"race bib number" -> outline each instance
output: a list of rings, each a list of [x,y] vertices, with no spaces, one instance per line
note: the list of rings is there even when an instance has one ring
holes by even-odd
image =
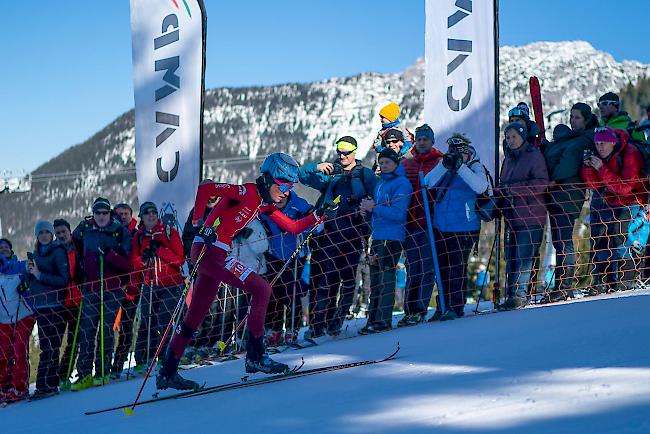
[[[244,282],[249,275],[254,271],[234,258],[227,258],[225,268],[241,281]]]

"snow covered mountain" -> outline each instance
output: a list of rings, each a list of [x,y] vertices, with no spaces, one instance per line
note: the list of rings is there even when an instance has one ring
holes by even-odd
[[[258,161],[270,152],[281,150],[294,154],[301,162],[330,157],[331,146],[336,137],[347,134],[357,137],[364,152],[368,149],[379,126],[377,115],[379,108],[389,100],[398,101],[402,107],[402,118],[411,130],[422,121],[424,74],[424,60],[419,58],[415,64],[401,73],[391,74],[366,73],[347,78],[334,78],[316,83],[286,84],[266,87],[222,88],[207,91],[205,101],[204,150],[206,176],[229,182],[253,179]],[[3,234],[13,239],[17,252],[24,253],[33,242],[33,224],[37,218],[65,217],[74,223],[87,214],[92,199],[100,194],[114,201],[136,203],[133,111],[128,111],[85,142],[72,147],[34,171],[31,192],[4,196],[0,204]],[[521,100],[528,100],[528,77],[535,74],[542,80],[545,113],[569,108],[574,102],[583,101],[594,105],[599,95],[610,90],[616,91],[650,73],[650,66],[628,61],[617,63],[610,54],[598,51],[586,42],[553,43],[541,42],[519,47],[502,47],[500,51],[501,114],[503,122],[509,108]],[[552,124],[568,120],[565,114],[552,118]]]

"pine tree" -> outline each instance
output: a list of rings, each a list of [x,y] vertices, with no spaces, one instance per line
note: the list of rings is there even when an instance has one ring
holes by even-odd
[[[650,104],[650,77],[645,77],[641,79],[634,86],[631,82],[620,92],[620,96],[624,110],[627,111],[630,116],[633,120],[637,120],[646,118],[646,109]]]

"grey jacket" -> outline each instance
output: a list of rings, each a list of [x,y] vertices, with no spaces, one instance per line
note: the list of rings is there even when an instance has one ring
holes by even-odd
[[[33,274],[27,274],[27,282],[29,289],[25,296],[29,304],[36,308],[54,308],[62,306],[65,300],[67,286],[70,281],[70,275],[67,252],[64,246],[56,242],[53,242],[42,248],[38,245],[34,252],[34,260],[40,272],[38,280]]]

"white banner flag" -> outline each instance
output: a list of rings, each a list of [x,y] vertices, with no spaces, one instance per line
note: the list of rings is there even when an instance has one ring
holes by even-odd
[[[202,0],[130,0],[131,16],[135,110],[135,140],[138,199],[141,204],[146,201],[155,202],[161,215],[175,215],[182,224],[193,205],[195,193],[201,176],[202,152],[202,119],[204,84],[205,10]]]
[[[480,156],[482,163],[494,174],[495,155],[495,124],[497,117],[495,105],[495,8],[493,0],[426,0],[425,79],[424,119],[435,131],[437,147],[444,152],[448,149],[445,141],[455,132],[465,133],[472,141]]]

